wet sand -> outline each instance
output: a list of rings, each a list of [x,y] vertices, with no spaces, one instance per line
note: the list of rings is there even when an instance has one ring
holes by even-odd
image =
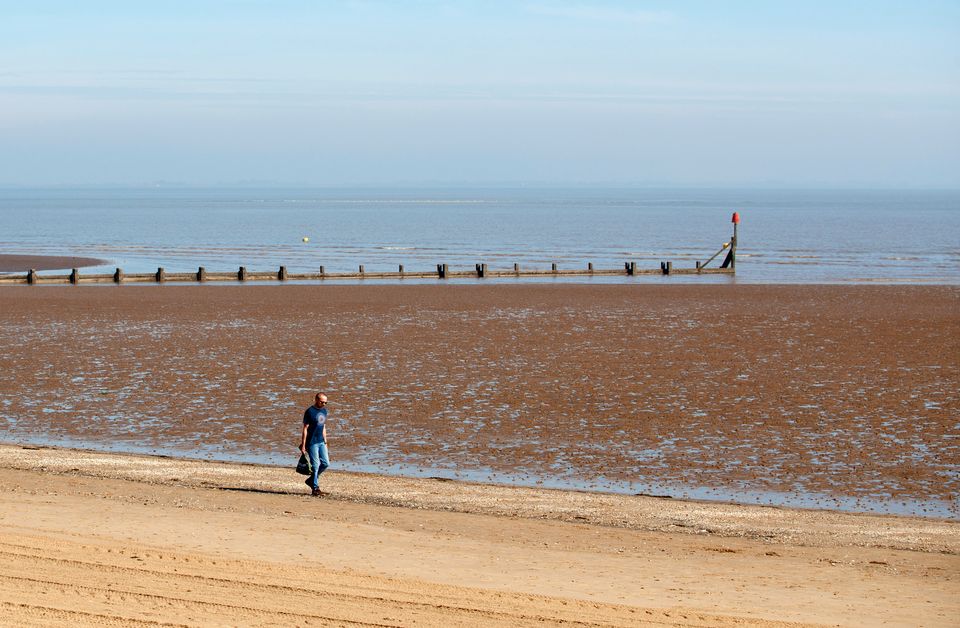
[[[25,272],[31,269],[38,270],[53,270],[79,268],[104,265],[109,263],[108,261],[94,258],[66,256],[18,255],[8,254],[0,254],[0,272]]]
[[[318,387],[331,395],[331,449],[336,464],[408,474],[775,503],[957,517],[960,455],[957,421],[960,404],[960,290],[954,287],[900,286],[491,285],[1,287],[0,428],[6,441],[71,443],[239,460],[284,462],[293,455],[300,416]]]
[[[304,496],[300,479],[291,469],[0,445],[0,609],[5,622],[18,625],[209,625],[548,626],[559,625],[616,626],[953,625],[960,611],[960,523],[925,519],[691,502],[329,472],[326,498]]]

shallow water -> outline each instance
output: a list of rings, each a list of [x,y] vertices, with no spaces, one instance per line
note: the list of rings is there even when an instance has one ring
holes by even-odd
[[[368,272],[393,271],[402,263],[408,271],[428,271],[445,262],[454,270],[471,270],[476,263],[488,263],[491,269],[509,269],[517,262],[525,268],[583,268],[590,261],[600,268],[621,268],[627,260],[652,270],[668,259],[677,267],[692,267],[714,254],[732,236],[731,213],[738,210],[740,217],[737,277],[564,279],[563,281],[619,282],[670,281],[777,283],[960,283],[960,191],[656,189],[380,189],[164,189],[34,189],[0,188],[0,250],[7,253],[91,256],[110,262],[84,272],[151,272],[162,266],[169,272],[188,272],[204,265],[209,271],[272,270],[284,264],[292,272],[350,272],[363,263]]]

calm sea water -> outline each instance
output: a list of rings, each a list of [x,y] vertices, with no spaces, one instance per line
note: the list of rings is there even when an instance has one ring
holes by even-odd
[[[562,268],[585,267],[588,261],[605,268],[622,268],[624,262],[636,261],[641,268],[659,268],[659,261],[673,261],[675,267],[691,267],[714,254],[732,236],[731,213],[740,212],[737,277],[605,278],[601,281],[675,281],[777,283],[919,282],[960,285],[960,191],[853,191],[692,189],[385,189],[381,188],[321,189],[170,189],[32,189],[0,189],[0,253],[90,256],[110,262],[84,272],[110,272],[117,266],[128,272],[150,272],[161,266],[172,272],[197,270],[231,271],[242,265],[251,270],[272,270],[285,264],[291,272],[315,272],[322,264],[328,272],[355,271],[361,263],[369,271],[393,271],[401,263],[408,270],[433,270],[438,262],[469,270],[482,261],[492,268],[511,268],[514,263],[547,270],[554,261]]]

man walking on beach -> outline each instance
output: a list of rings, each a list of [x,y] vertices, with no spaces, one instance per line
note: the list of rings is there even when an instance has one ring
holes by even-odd
[[[312,475],[305,481],[312,489],[312,496],[324,496],[319,487],[319,476],[329,465],[327,442],[326,423],[328,412],[326,407],[327,397],[323,392],[316,393],[314,404],[307,408],[304,413],[300,447],[301,452],[309,457],[312,469]]]

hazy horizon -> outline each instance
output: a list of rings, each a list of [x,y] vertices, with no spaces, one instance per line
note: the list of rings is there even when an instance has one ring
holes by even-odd
[[[317,4],[298,0],[138,3],[98,0],[80,4],[44,0],[28,3],[0,3],[0,187],[84,186],[284,187],[389,186],[698,187],[960,189],[960,3],[947,1],[758,3],[745,1],[535,2],[422,1],[406,3],[348,0]]]
[[[335,190],[339,189],[360,190],[448,190],[479,189],[502,190],[518,189],[625,190],[709,190],[832,191],[899,191],[934,192],[960,192],[960,186],[902,185],[816,184],[738,183],[734,184],[688,183],[586,182],[466,181],[445,181],[441,182],[419,181],[387,182],[325,183],[286,182],[274,181],[252,182],[248,181],[200,182],[195,183],[171,181],[153,182],[149,181],[135,182],[128,183],[110,182],[83,183],[79,182],[59,182],[28,184],[0,182],[0,190],[68,190],[72,189],[107,190],[223,190],[227,189],[302,190]]]

